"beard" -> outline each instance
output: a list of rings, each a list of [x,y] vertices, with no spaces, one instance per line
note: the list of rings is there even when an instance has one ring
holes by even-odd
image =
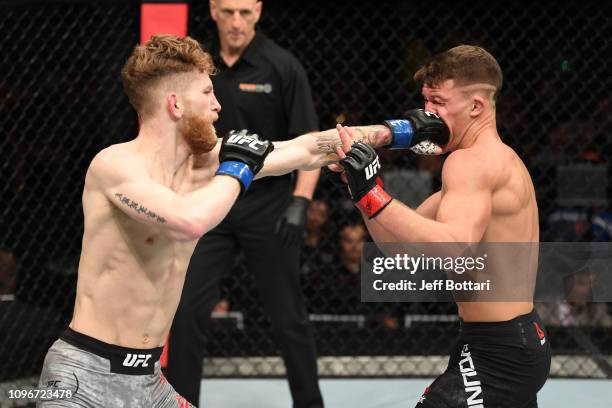
[[[179,128],[180,134],[190,149],[193,154],[198,155],[210,152],[216,146],[217,140],[217,136],[216,131],[211,121],[206,120],[200,116],[192,115],[186,115],[183,119],[182,125]]]

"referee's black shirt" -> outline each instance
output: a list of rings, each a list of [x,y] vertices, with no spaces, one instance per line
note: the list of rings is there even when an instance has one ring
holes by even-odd
[[[246,129],[257,134],[263,139],[274,141],[289,140],[296,136],[313,131],[318,130],[318,122],[307,77],[303,67],[293,55],[279,46],[259,30],[238,61],[231,67],[226,66],[219,54],[219,43],[218,39],[209,47],[219,72],[211,78],[214,86],[214,92],[222,107],[218,120],[215,125],[218,134],[221,138],[230,130]]]

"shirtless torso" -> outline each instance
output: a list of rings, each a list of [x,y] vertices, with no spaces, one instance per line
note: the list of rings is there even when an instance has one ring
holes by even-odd
[[[186,194],[207,183],[214,175],[218,162],[215,154],[201,156],[199,162],[195,162],[192,155],[181,165],[171,179],[166,180],[156,167],[154,155],[142,154],[136,141],[110,147],[99,154],[113,157],[113,167],[104,166],[105,157],[97,157],[88,172],[83,193],[84,233],[74,316],[71,325],[74,330],[109,343],[138,348],[157,347],[163,345],[179,300],[187,266],[197,240],[179,241],[164,233],[159,225],[143,223],[127,215],[124,210],[140,211],[149,214],[149,209],[127,196],[119,197],[121,209],[106,196],[111,176],[106,173],[110,170],[130,173],[133,177],[146,179],[164,185],[179,195]]]
[[[490,194],[490,216],[482,237],[481,242],[486,243],[510,243],[539,242],[538,212],[534,188],[529,174],[522,161],[511,148],[496,138],[475,143],[472,147],[461,152],[472,156],[481,163],[481,167],[488,189],[483,194]],[[530,312],[533,308],[533,303],[529,301],[520,301],[514,302],[496,301],[494,302],[458,302],[459,316],[465,321],[505,321]],[[443,169],[443,184],[439,199],[443,199],[446,193],[445,184],[450,169]],[[536,269],[527,274],[535,279]],[[517,274],[517,279],[522,279],[525,274]],[[523,262],[527,265],[535,267],[534,263]],[[438,219],[438,210],[434,219]],[[440,219],[445,215],[441,214]]]
[[[447,80],[437,88],[423,88],[423,94],[426,100],[425,110],[436,113],[452,127],[456,127],[455,134],[445,149],[452,152],[446,159],[442,171],[442,189],[425,200],[415,211],[394,200],[372,219],[366,219],[366,224],[374,240],[381,243],[537,243],[539,239],[538,211],[533,183],[524,163],[513,150],[502,142],[497,132],[495,121],[495,112],[482,96],[483,112],[478,119],[471,122],[463,116],[469,107],[469,98],[465,98],[466,93],[472,91],[477,92],[480,88],[459,87],[451,80]],[[506,321],[529,312],[534,308],[530,297],[513,301],[490,301],[458,302],[459,317],[468,322],[495,322]],[[525,276],[535,284],[537,255],[530,254],[529,262],[521,262],[531,270],[514,273],[508,268],[503,268],[495,273],[503,273],[505,286],[524,285]],[[339,127],[344,153],[350,150],[356,132],[349,128]]]
[[[122,70],[123,86],[141,121],[138,136],[130,142],[110,146],[96,155],[87,171],[83,196],[84,232],[79,268],[75,309],[70,326],[48,350],[39,383],[42,387],[60,382],[66,387],[72,387],[75,394],[61,404],[54,400],[53,406],[153,406],[157,407],[190,406],[173,388],[161,373],[159,358],[181,295],[188,263],[199,238],[223,220],[241,192],[247,189],[254,176],[282,175],[295,170],[315,170],[338,159],[333,150],[339,139],[336,130],[305,135],[286,142],[275,143],[273,153],[269,142],[260,140],[244,131],[218,141],[213,125],[221,108],[215,96],[210,76],[214,71],[212,60],[192,38],[159,35],[136,47]]]
[[[487,296],[481,294],[465,298],[460,290],[454,292],[461,321],[459,334],[451,350],[447,368],[425,391],[417,403],[418,408],[432,408],[456,406],[537,407],[537,393],[545,383],[551,364],[550,344],[542,321],[533,309],[533,289],[536,280],[539,233],[538,211],[533,183],[525,165],[514,151],[501,141],[496,124],[496,97],[502,85],[501,69],[494,57],[480,46],[460,45],[432,57],[415,75],[415,80],[424,84],[422,92],[425,102],[423,115],[409,110],[403,119],[384,122],[393,130],[392,146],[405,146],[404,140],[414,141],[415,137],[405,137],[405,128],[428,128],[434,132],[439,126],[427,126],[430,119],[442,120],[448,129],[448,138],[438,152],[449,153],[442,168],[442,190],[431,195],[415,211],[394,199],[375,181],[380,165],[376,152],[365,144],[353,144],[355,132],[338,124],[342,145],[338,152],[355,203],[361,212],[374,241],[378,243],[437,244],[428,247],[438,255],[464,256],[465,250],[484,247],[495,250],[481,274],[500,279],[499,291]],[[504,295],[522,290],[516,298]],[[525,252],[513,252],[517,247],[526,248]],[[388,252],[398,251],[390,245]]]
[[[197,156],[191,155],[177,166],[173,174],[163,171],[156,149],[139,138],[129,142],[112,146],[100,152],[92,162],[86,177],[83,195],[84,233],[78,276],[76,304],[70,327],[74,330],[107,343],[136,348],[150,348],[162,346],[169,331],[180,297],[188,264],[199,236],[188,237],[168,229],[169,220],[163,225],[155,221],[158,216],[154,207],[169,208],[176,213],[194,210],[176,203],[166,202],[174,196],[210,201],[214,213],[197,215],[218,223],[229,210],[238,191],[238,184],[227,177],[214,177],[219,164],[219,143],[211,152]],[[283,174],[297,168],[307,170],[319,168],[337,159],[333,148],[339,141],[337,130],[333,129],[302,136],[287,142],[278,142],[257,177]],[[388,134],[372,136],[383,126],[366,126],[357,129],[363,130],[364,140],[380,146],[388,142]]]

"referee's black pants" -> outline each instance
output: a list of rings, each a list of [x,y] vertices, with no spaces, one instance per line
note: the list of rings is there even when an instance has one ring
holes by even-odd
[[[322,407],[323,403],[319,388],[314,335],[305,309],[300,281],[299,247],[287,248],[282,247],[275,233],[276,222],[291,200],[291,184],[274,182],[264,188],[248,192],[245,198],[239,200],[221,224],[201,238],[196,247],[189,265],[181,298],[171,331],[168,346],[167,378],[179,394],[193,404],[199,405],[199,399],[207,324],[214,306],[219,299],[221,280],[230,272],[239,249],[243,249],[248,270],[253,274],[266,314],[270,317],[276,342],[282,353],[295,408],[309,408]]]

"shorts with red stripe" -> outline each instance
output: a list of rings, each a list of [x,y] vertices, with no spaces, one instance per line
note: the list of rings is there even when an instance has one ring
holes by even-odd
[[[159,358],[163,348],[141,349],[134,349],[106,343],[68,328],[50,348],[44,360],[39,386],[50,397],[37,401],[37,407],[93,407],[106,407],[195,408],[173,389],[161,372]]]
[[[487,323],[462,323],[458,341],[452,349],[447,370],[427,388],[417,403],[416,408],[537,408],[537,393],[543,386],[548,376],[551,361],[550,344],[545,328],[536,312],[528,313],[508,321]]]

